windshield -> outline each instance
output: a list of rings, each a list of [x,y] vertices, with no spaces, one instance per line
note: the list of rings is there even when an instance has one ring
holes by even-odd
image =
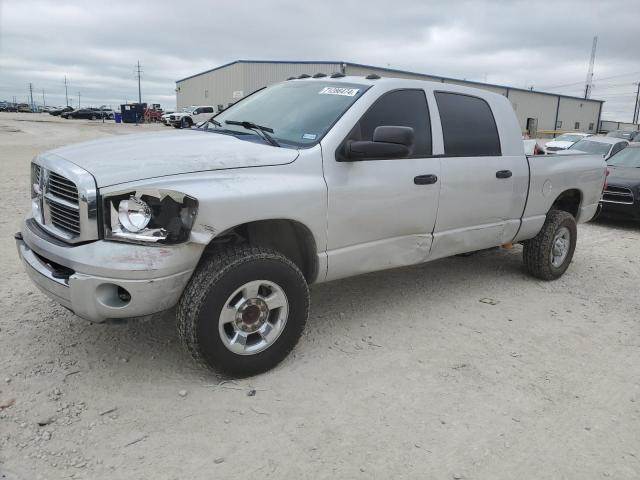
[[[632,147],[630,148],[626,148],[622,150],[608,159],[607,163],[611,166],[626,167],[631,167],[640,168],[640,148],[636,147]]]
[[[214,117],[217,123],[208,122],[207,130],[224,130],[233,134],[254,135],[258,134],[239,125],[230,125],[225,122],[249,122],[272,130],[271,136],[279,143],[305,147],[317,143],[340,117],[369,87],[365,85],[318,81],[288,81],[261,90]]]
[[[562,134],[554,139],[554,141],[559,141],[576,142],[584,138],[584,136],[582,135],[568,134]]]
[[[573,145],[568,149],[578,150],[587,153],[595,154],[606,155],[611,147],[611,144],[603,143],[587,140],[581,140]]]
[[[613,131],[608,133],[606,136],[611,137],[626,139],[626,140],[630,140],[632,135],[632,132],[626,131],[616,130],[618,131]]]

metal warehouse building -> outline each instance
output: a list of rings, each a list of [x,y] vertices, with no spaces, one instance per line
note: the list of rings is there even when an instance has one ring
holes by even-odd
[[[340,72],[346,75],[364,76],[373,73],[382,76],[425,80],[469,86],[488,90],[505,96],[511,101],[523,131],[540,136],[551,134],[555,131],[569,131],[578,130],[595,134],[600,120],[603,101],[484,83],[346,62],[316,61],[260,61],[238,60],[180,80],[176,81],[177,108],[181,108],[192,105],[210,105],[222,109],[260,88],[303,74],[312,75],[319,72],[326,73]]]

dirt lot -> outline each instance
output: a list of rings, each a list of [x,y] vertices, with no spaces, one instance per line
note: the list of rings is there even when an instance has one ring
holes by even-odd
[[[12,237],[28,207],[29,160],[39,151],[87,139],[167,127],[120,125],[56,119],[47,115],[0,114],[1,232],[0,402],[16,401],[0,411],[0,479],[127,479],[298,478],[553,479],[640,479],[640,226],[617,223],[582,224],[574,263],[563,278],[550,284],[534,280],[522,272],[521,247],[441,260],[430,264],[384,272],[312,287],[312,309],[307,331],[294,353],[274,371],[251,379],[227,383],[194,365],[178,343],[171,314],[153,321],[90,325],[41,295],[21,270]]]

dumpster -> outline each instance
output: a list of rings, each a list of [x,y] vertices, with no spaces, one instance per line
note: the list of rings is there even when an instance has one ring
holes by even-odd
[[[125,104],[121,105],[122,123],[142,123],[144,120],[144,113],[147,107],[147,103],[134,103],[132,104]]]
[[[114,116],[115,123],[122,123],[122,114],[115,111]]]

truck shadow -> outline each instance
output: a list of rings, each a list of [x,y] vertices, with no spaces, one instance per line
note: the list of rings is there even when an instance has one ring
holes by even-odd
[[[296,350],[303,353],[308,348],[326,348],[333,343],[333,337],[343,330],[359,326],[369,317],[381,311],[403,315],[403,298],[427,312],[443,302],[450,304],[452,298],[467,298],[474,295],[480,298],[494,294],[504,282],[530,284],[531,278],[523,271],[520,246],[511,250],[493,250],[480,252],[467,256],[452,257],[420,265],[378,272],[311,286],[311,309],[306,332]],[[78,341],[82,343],[89,361],[106,358],[111,360],[111,367],[119,370],[118,376],[128,376],[128,368],[146,368],[152,378],[159,369],[166,376],[211,378],[211,374],[192,362],[180,344],[176,331],[174,312],[170,311],[150,318],[90,325]],[[315,347],[308,344],[308,336],[312,336]]]

